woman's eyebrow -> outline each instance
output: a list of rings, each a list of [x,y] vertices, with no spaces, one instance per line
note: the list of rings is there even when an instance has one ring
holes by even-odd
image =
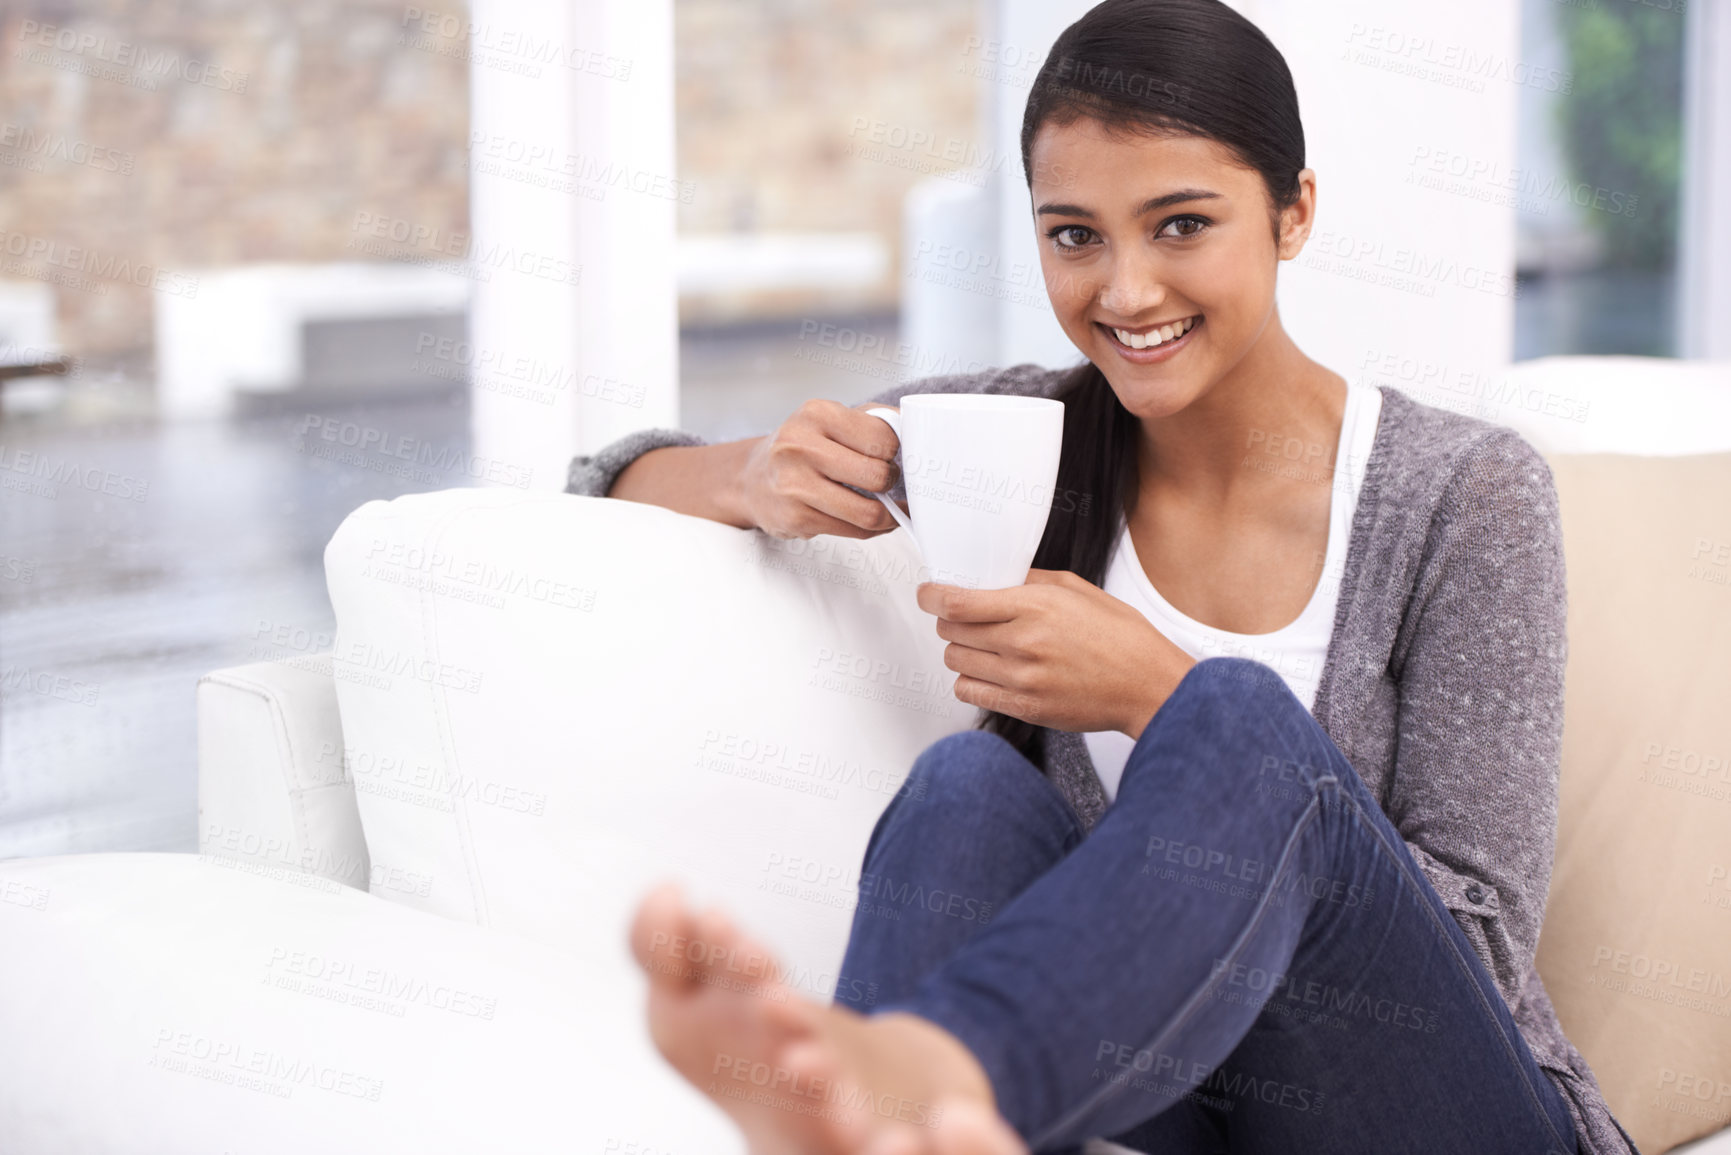
[[[1183,189],[1149,199],[1138,206],[1134,215],[1139,217],[1180,203],[1211,199],[1221,199],[1222,194],[1203,189]],[[1038,207],[1036,215],[1062,215],[1093,219],[1095,214],[1081,206],[1070,203],[1049,202]]]

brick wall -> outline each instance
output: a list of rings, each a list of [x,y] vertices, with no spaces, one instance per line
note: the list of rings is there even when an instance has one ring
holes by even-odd
[[[54,283],[61,341],[90,362],[148,369],[154,295],[197,290],[190,278],[166,272],[253,261],[346,260],[357,212],[372,211],[461,229],[467,217],[467,85],[461,61],[397,46],[402,5],[371,0],[65,2],[11,5],[0,35],[0,244],[6,276]]]
[[[243,262],[372,259],[398,251],[374,242],[356,250],[357,221],[389,219],[447,235],[467,232],[467,68],[457,54],[416,47],[396,0],[24,0],[0,17],[0,279],[48,281],[55,289],[60,340],[89,364],[149,374],[153,305],[159,294],[197,292],[197,269]],[[926,169],[956,167],[930,146],[861,150],[875,131],[972,142],[976,112],[967,41],[974,32],[975,0],[676,0],[680,177],[698,187],[679,219],[682,230],[874,230],[897,250],[902,196]],[[846,307],[891,307],[896,299],[894,275],[859,299],[759,298],[691,303],[689,310],[755,314]]]

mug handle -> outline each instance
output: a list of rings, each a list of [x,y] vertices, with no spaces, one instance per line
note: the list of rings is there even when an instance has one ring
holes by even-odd
[[[901,415],[897,409],[886,407],[874,407],[860,410],[882,420],[895,432],[899,443],[902,433],[900,421]],[[879,492],[874,494],[892,515],[896,521],[912,535],[914,531],[911,520],[885,493]]]

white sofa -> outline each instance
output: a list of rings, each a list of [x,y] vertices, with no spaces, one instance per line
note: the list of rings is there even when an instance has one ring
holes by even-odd
[[[677,876],[700,898],[721,900],[790,962],[794,983],[820,998],[834,991],[868,831],[922,748],[975,718],[953,695],[931,619],[912,603],[920,562],[907,535],[786,542],[634,503],[514,491],[452,490],[366,504],[347,519],[325,552],[328,585],[340,630],[335,652],[215,671],[198,684],[201,854],[90,854],[0,862],[0,1150],[20,1153],[523,1152],[718,1153],[744,1149],[731,1125],[659,1060],[642,1025],[643,983],[624,949],[626,917],[652,880]],[[1731,450],[1731,385],[1723,370],[1644,364],[1643,421],[1563,427],[1540,411],[1523,431],[1544,448],[1602,450],[1567,438],[1618,437],[1631,452]],[[1602,366],[1559,361],[1522,370],[1543,388],[1603,388],[1608,409],[1630,382]],[[1674,431],[1708,428],[1715,432],[1678,447]],[[1731,1133],[1696,1151],[1731,1152]]]

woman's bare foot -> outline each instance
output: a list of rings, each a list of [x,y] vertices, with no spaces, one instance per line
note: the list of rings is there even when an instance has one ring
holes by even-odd
[[[716,910],[692,913],[672,883],[654,890],[640,906],[631,931],[632,951],[650,978],[648,1010],[651,1035],[668,1061],[740,1125],[755,1155],[1027,1155],[1027,1148],[997,1114],[989,1082],[971,1053],[949,1033],[916,1015],[893,1013],[871,1016],[804,998],[783,983],[775,959]]]

